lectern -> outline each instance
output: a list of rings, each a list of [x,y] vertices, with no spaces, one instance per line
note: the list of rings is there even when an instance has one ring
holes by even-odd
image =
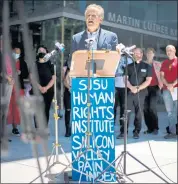
[[[115,83],[114,79],[116,70],[120,59],[120,54],[115,51],[95,51],[83,50],[81,51],[77,51],[73,53],[72,58],[70,74],[71,80],[71,115],[72,137],[72,181],[92,182],[96,183],[101,181],[106,182],[115,182],[116,179],[115,174],[115,167],[110,164],[115,160],[115,148],[114,125],[114,111]],[[109,169],[103,172],[109,165]]]

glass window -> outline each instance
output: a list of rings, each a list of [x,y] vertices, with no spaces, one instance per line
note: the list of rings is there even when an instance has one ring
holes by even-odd
[[[177,1],[163,1],[159,2],[157,10],[158,18],[158,24],[164,25],[171,28],[176,29],[177,29]],[[169,13],[165,13],[166,10],[170,12]]]
[[[148,1],[146,6],[145,9],[145,15],[144,20],[149,22],[153,22],[156,23],[157,21],[157,2],[155,1]]]
[[[146,35],[144,33],[143,38],[143,46],[145,51],[147,48],[154,48],[156,52],[158,52],[157,48],[158,50],[157,45],[157,37],[148,35]]]
[[[161,55],[166,55],[165,49],[168,44],[169,46],[169,40],[168,39],[158,38],[159,50]]]
[[[148,2],[146,1],[130,1],[130,16],[137,19],[144,20],[145,18],[146,12],[148,8]]]
[[[135,32],[130,32],[132,41],[132,45],[136,45],[137,47],[142,48],[143,47],[142,38],[142,34]]]
[[[64,39],[65,48],[64,59],[66,60],[68,56],[69,52],[70,54],[71,45],[72,37],[73,35],[82,31],[85,30],[85,23],[84,21],[76,20],[68,18],[65,18],[64,20],[65,24],[64,22],[65,26],[64,37],[65,41]]]
[[[41,1],[37,0],[26,0],[24,1],[25,11],[26,13],[35,12],[33,11],[38,12],[39,12],[39,13],[44,11],[49,12],[53,10],[54,9],[58,8],[63,7],[63,2],[62,0],[58,1],[40,0]]]
[[[48,49],[50,50],[54,49],[54,45],[56,41],[62,42],[61,41],[61,23],[60,18],[55,18],[57,19],[46,20],[42,22],[41,33],[41,43],[47,45]]]
[[[12,43],[21,42],[22,37],[22,33],[21,35],[19,28],[21,27],[18,25],[14,25],[16,26],[10,26],[10,30]]]
[[[129,1],[103,1],[101,4],[101,5],[104,9],[105,13],[105,16],[106,18],[109,12],[125,16],[129,16]]]
[[[74,10],[79,10],[80,8],[80,3],[82,2],[78,1],[67,0],[66,2],[65,0],[65,6],[69,8],[76,9]]]

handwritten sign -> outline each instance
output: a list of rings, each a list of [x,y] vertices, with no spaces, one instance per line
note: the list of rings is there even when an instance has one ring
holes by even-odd
[[[114,78],[94,78],[90,79],[90,104],[91,102],[90,111],[90,131],[94,137],[90,136],[90,148],[94,149],[86,149],[88,144],[87,145],[86,133],[88,130],[87,116],[88,112],[87,100],[87,96],[88,78],[73,78],[72,81],[72,89],[71,93],[72,113],[72,154],[73,168],[79,171],[72,170],[72,181],[79,181],[81,176],[81,181],[93,182],[96,177],[100,175],[102,171],[106,169],[110,165],[106,162],[112,163],[115,158],[115,149],[114,126]],[[115,181],[114,168],[110,167],[107,171],[101,175],[97,181],[113,182]],[[81,151],[84,152],[79,158]],[[102,159],[103,157],[107,162]]]

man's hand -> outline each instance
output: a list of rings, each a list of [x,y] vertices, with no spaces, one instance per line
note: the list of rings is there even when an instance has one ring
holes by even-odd
[[[163,88],[163,84],[162,83],[158,83],[160,84],[158,85],[160,90]]]
[[[139,88],[136,86],[132,86],[131,91],[131,92],[135,94],[139,92]]]
[[[170,92],[173,92],[174,91],[174,87],[172,83],[170,84],[168,84],[167,87]]]
[[[39,89],[42,94],[46,93],[47,92],[47,88],[45,87],[39,86]]]
[[[47,92],[48,88],[46,87],[42,87],[42,92],[43,94]]]
[[[19,70],[17,70],[17,74],[20,75],[21,73],[21,71]]]
[[[124,46],[122,43],[118,44],[116,47],[116,51],[117,51],[121,54],[122,54],[121,51],[125,48],[125,44]]]
[[[12,77],[8,76],[7,77],[8,83],[9,85],[13,85],[14,83],[14,81]]]

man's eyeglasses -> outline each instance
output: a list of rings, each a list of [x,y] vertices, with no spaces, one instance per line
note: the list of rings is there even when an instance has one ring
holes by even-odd
[[[94,19],[100,17],[98,15],[94,14],[89,14],[85,16],[87,17],[85,18],[90,18],[90,17]]]

